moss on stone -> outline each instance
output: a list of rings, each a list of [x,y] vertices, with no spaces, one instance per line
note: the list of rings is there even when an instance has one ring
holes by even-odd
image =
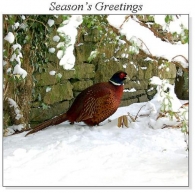
[[[68,80],[67,82],[63,84],[59,84],[51,86],[51,91],[46,93],[43,99],[43,102],[46,104],[51,104],[61,101],[65,100],[69,100],[73,98],[73,94],[72,89],[73,88],[70,82]]]

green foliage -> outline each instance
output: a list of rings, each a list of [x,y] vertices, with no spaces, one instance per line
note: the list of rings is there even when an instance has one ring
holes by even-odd
[[[181,24],[181,33],[173,32],[172,35],[177,41],[180,40],[182,44],[188,43],[189,41],[189,30],[187,29]],[[169,27],[169,25],[172,21],[173,22],[174,22],[173,15],[166,15],[165,20],[165,21]]]
[[[34,69],[39,71],[39,68],[41,68],[48,62],[47,53],[48,55],[48,50],[49,38],[48,33],[52,32],[52,28],[48,28],[47,23],[48,19],[51,19],[55,16],[49,15],[22,15],[24,16],[18,15],[9,15],[5,16],[4,21],[6,28],[4,28],[4,33],[6,33],[6,30],[15,34],[15,43],[17,43],[21,45],[22,46],[28,42],[31,46],[31,53],[32,53],[30,56],[31,64],[36,68]],[[7,54],[8,49],[7,48],[5,53],[4,51],[4,57],[8,57]],[[13,26],[17,23],[19,24],[18,29]],[[17,54],[17,50],[15,50],[16,55]],[[13,60],[12,64],[15,65]]]
[[[165,18],[165,22],[168,24],[170,24],[171,21],[173,21],[173,16],[171,15],[166,15]]]
[[[132,40],[131,43],[132,44],[129,48],[129,52],[132,56],[133,55],[139,54],[139,45],[138,47],[137,42]]]
[[[46,110],[50,108],[50,106],[44,103],[41,104],[41,105],[44,111],[45,110]]]
[[[58,82],[60,82],[61,81],[62,75],[63,74],[59,73],[55,75]]]
[[[99,31],[104,30],[104,29],[107,24],[106,15],[84,15],[83,17],[83,21],[82,26],[84,26],[88,28],[89,29],[98,29]]]

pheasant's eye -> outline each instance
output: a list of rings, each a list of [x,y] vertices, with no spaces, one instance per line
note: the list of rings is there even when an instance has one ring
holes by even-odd
[[[126,74],[122,72],[122,73],[119,74],[120,79],[124,79],[126,75]]]

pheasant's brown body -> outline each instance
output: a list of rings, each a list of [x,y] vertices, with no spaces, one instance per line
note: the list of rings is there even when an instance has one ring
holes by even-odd
[[[76,122],[80,122],[82,121],[91,126],[96,125],[103,121],[115,112],[120,104],[121,96],[122,98],[123,89],[123,85],[119,86],[116,86],[109,82],[104,82],[106,83],[99,83],[92,86],[88,88],[77,97],[74,102],[70,109],[67,112],[67,118],[71,123]]]
[[[98,83],[94,85],[89,87],[80,93],[76,98],[69,110],[65,113],[53,119],[47,121],[39,125],[32,130],[27,135],[38,131],[42,129],[51,125],[56,125],[69,119],[70,123],[79,122],[83,121],[86,124],[90,126],[98,125],[99,123],[103,121],[110,116],[116,111],[120,104],[121,99],[123,92],[123,86],[122,82],[126,77],[126,73],[119,71],[121,72],[116,72],[122,74],[121,76],[121,80],[120,84],[113,82],[114,81]]]

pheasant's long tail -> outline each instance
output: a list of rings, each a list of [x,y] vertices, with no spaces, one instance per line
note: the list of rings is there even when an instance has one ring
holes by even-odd
[[[41,130],[49,126],[56,125],[57,125],[67,120],[67,116],[65,112],[64,114],[61,115],[52,119],[46,121],[40,124],[35,127],[24,136],[26,136],[30,134],[32,134]]]

